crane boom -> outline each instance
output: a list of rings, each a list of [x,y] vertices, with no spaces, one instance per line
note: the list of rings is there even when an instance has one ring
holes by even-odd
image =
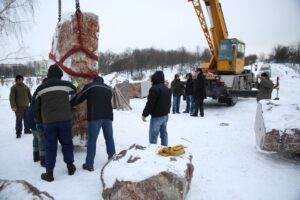
[[[221,3],[217,0],[202,0],[205,4],[208,14],[210,21],[211,28],[208,32],[208,27],[205,19],[201,5],[200,0],[189,0],[187,1],[192,2],[200,23],[205,36],[212,54],[212,57],[209,63],[202,64],[203,71],[206,72],[211,71],[220,74],[241,74],[244,69],[244,60],[245,44],[236,38],[228,39],[228,33],[222,10]]]
[[[212,54],[213,56],[215,53],[215,52],[212,39],[211,39],[207,24],[205,19],[201,4],[199,0],[194,0],[196,1],[190,0],[188,1],[192,1],[193,5],[197,15],[203,31],[207,41],[209,47]]]

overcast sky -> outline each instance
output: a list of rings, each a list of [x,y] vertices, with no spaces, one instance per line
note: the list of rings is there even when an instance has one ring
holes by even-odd
[[[186,0],[121,0],[117,1],[97,0],[80,0],[81,10],[94,13],[99,16],[100,27],[99,42],[99,51],[104,52],[108,50],[118,53],[122,52],[127,48],[144,48],[153,47],[166,50],[179,48],[184,45],[189,51],[195,51],[197,45],[202,49],[208,46],[192,4]],[[229,34],[229,37],[238,38],[246,43],[246,54],[257,54],[264,53],[269,54],[274,45],[279,44],[288,45],[300,41],[300,0],[219,0],[222,4],[224,16]],[[39,0],[39,4],[36,10],[35,23],[25,36],[24,41],[28,55],[41,55],[47,60],[58,17],[57,10],[57,1],[49,0]],[[71,11],[75,11],[75,0],[62,0],[62,13]],[[14,50],[15,46],[11,40],[6,40],[5,48],[2,48],[2,53],[6,54]],[[206,19],[208,23],[210,19]]]

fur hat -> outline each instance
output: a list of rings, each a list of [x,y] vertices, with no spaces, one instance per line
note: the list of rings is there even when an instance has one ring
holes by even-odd
[[[24,79],[24,77],[20,75],[16,75],[15,80],[16,81],[20,79]]]

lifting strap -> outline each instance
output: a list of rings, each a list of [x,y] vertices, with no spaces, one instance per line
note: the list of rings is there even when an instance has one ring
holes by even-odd
[[[82,18],[82,14],[80,10],[79,1],[80,0],[76,0],[76,9],[75,13],[76,15],[77,23],[79,34],[79,45],[77,45],[71,48],[66,54],[62,56],[60,60],[57,60],[55,56],[50,51],[49,55],[49,59],[53,60],[63,71],[72,76],[86,78],[94,78],[98,76],[98,71],[96,72],[85,73],[83,72],[78,72],[74,71],[70,68],[64,65],[64,61],[71,55],[80,51],[84,52],[87,55],[92,59],[98,61],[98,56],[96,55],[91,51],[84,47],[83,41],[81,20]],[[61,0],[59,0],[59,20],[60,22],[60,17],[61,7],[60,2],[61,4]]]

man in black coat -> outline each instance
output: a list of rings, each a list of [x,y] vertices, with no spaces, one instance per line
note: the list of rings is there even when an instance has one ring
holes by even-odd
[[[190,73],[186,74],[186,79],[187,79],[185,88],[186,104],[186,108],[184,112],[182,113],[191,113],[191,115],[194,111],[193,96],[193,86],[194,88],[193,84],[192,75],[193,74]]]
[[[198,116],[198,111],[200,107],[200,116],[202,117],[204,116],[204,112],[203,103],[204,99],[206,99],[205,79],[205,77],[201,69],[199,67],[196,71],[197,74],[197,78],[195,82],[193,92],[193,96],[195,100],[195,110],[193,114],[190,116]]]
[[[160,132],[161,145],[168,146],[168,136],[167,129],[168,115],[170,111],[171,101],[171,92],[169,88],[165,86],[164,80],[165,82],[163,71],[156,71],[151,78],[152,86],[149,91],[147,102],[142,114],[142,119],[145,123],[147,115],[151,115],[150,125],[149,132],[149,140],[150,144],[157,144],[157,139]]]
[[[76,88],[68,81],[61,80],[63,73],[58,65],[54,64],[49,67],[47,76],[48,80],[40,85],[36,90],[33,99],[34,118],[37,124],[37,129],[40,130],[42,124],[46,140],[46,154],[45,161],[46,173],[41,174],[41,178],[46,181],[50,182],[54,180],[53,173],[56,161],[57,151],[57,141],[61,142],[64,161],[67,165],[69,175],[74,175],[76,168],[73,163],[74,161],[73,146],[71,124],[71,106],[69,100],[69,95],[76,92]]]
[[[113,111],[111,99],[112,99],[112,89],[104,83],[103,78],[98,76],[94,80],[93,82],[86,85],[85,86],[80,93],[75,96],[71,101],[72,106],[81,103],[85,100],[87,100],[87,105],[88,135],[87,152],[85,164],[83,164],[83,169],[90,171],[94,171],[94,160],[96,153],[96,145],[99,132],[102,127],[103,133],[105,139],[108,158],[109,160],[115,153],[115,147],[113,135],[112,120],[113,122]]]

